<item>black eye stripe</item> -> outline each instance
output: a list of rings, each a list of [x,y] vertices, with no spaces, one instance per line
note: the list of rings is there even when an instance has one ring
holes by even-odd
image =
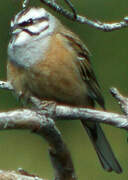
[[[39,35],[39,33],[34,33],[28,30],[29,29],[24,29],[23,31],[28,33],[28,34],[32,36],[35,35]]]
[[[29,26],[33,24],[38,23],[42,21],[43,22],[44,21],[48,21],[48,17],[39,17],[41,18],[34,19],[30,18],[28,21],[24,21],[24,22],[17,24],[22,27],[27,26]]]
[[[33,20],[31,19],[27,20],[29,21],[25,21],[21,23],[19,23],[19,26],[24,27],[24,26],[28,26],[33,24]]]
[[[33,36],[34,35],[38,35],[42,32],[49,28],[49,25],[47,25],[44,29],[39,32],[34,32],[30,31],[27,29],[23,29],[23,31],[28,33],[29,35]]]

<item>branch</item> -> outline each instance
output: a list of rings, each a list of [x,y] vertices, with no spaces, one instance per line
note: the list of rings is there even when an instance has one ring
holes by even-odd
[[[61,14],[67,18],[73,21],[74,21],[78,22],[82,24],[86,24],[90,25],[90,26],[103,31],[108,32],[121,29],[127,27],[128,27],[128,16],[124,17],[122,21],[118,22],[111,22],[107,23],[99,21],[93,21],[88,18],[85,16],[81,16],[77,14],[76,13],[75,15],[76,11],[73,13],[72,13],[56,3],[55,1],[51,0],[40,0],[40,1],[48,6],[57,12]]]
[[[44,137],[47,141],[50,147],[49,152],[50,158],[55,171],[55,179],[60,180],[77,180],[75,173],[71,157],[69,152],[63,140],[60,132],[55,125],[54,120],[66,119],[67,120],[76,120],[81,119],[87,121],[98,122],[112,125],[116,127],[121,128],[128,130],[128,122],[127,113],[128,109],[125,107],[128,107],[128,99],[124,97],[114,88],[110,91],[116,99],[120,102],[122,108],[126,115],[122,115],[114,113],[107,112],[101,111],[85,108],[79,108],[67,106],[62,105],[51,102],[42,102],[38,99],[34,97],[31,97],[31,101],[35,106],[36,108],[32,110],[30,109],[22,109],[0,113],[0,130],[11,129],[29,129],[38,134]],[[4,89],[13,90],[13,89],[9,82],[0,81],[0,88]],[[29,180],[28,178],[24,180]]]
[[[73,13],[74,17],[75,20],[77,18],[77,14],[76,10],[70,0],[64,0],[67,5],[69,6]]]
[[[55,173],[56,179],[61,180],[70,180],[76,180],[76,178],[72,162],[70,154],[65,144],[62,139],[61,133],[59,131],[56,127],[54,121],[49,117],[47,117],[41,113],[36,110],[37,111],[26,109],[23,109],[19,110],[13,110],[15,111],[4,112],[0,113],[0,128],[1,130],[10,129],[29,129],[38,134],[42,136],[46,139],[49,144],[50,147],[49,152],[51,158],[52,164],[55,170]],[[67,177],[66,178],[66,179],[63,178]]]
[[[31,100],[34,105],[38,108],[38,112],[41,116],[46,116],[56,120],[60,119],[63,120],[63,119],[68,120],[76,120],[81,119],[87,121],[97,122],[106,124],[114,126],[118,128],[122,128],[126,130],[128,130],[128,117],[125,115],[121,115],[116,113],[109,112],[96,110],[87,108],[80,108],[68,106],[66,106],[59,104],[51,102],[43,102],[43,103],[38,99],[34,97],[31,97]],[[16,120],[18,117],[22,121],[27,118],[28,120],[28,115],[30,115],[30,119],[36,116],[32,113],[37,113],[37,111],[35,112],[31,110],[27,109],[23,109],[21,110],[17,110],[4,113],[5,112],[0,113],[0,129],[1,127],[2,120],[4,124],[6,119],[10,120],[9,121],[14,118]],[[126,115],[127,114],[128,114],[128,99],[124,97],[118,92],[116,88],[112,88],[111,91],[112,95],[117,99]],[[10,83],[6,82],[0,81],[0,88],[7,89],[7,87],[12,90],[10,87]],[[26,111],[26,116],[23,116],[23,115]],[[11,123],[13,124],[15,122],[10,122],[11,125]]]
[[[27,7],[29,3],[30,0],[24,0],[22,5],[23,9]]]
[[[41,178],[36,177],[26,176],[27,175],[18,174],[17,172],[13,171],[4,171],[0,170],[0,180],[46,180]]]
[[[55,179],[60,180],[76,180],[75,172],[70,154],[64,142],[63,141],[61,134],[57,128],[56,127],[54,121],[50,117],[51,111],[48,112],[50,112],[49,117],[45,107],[45,111],[37,110],[37,108],[34,112],[34,110],[27,109],[17,110],[6,112],[1,112],[0,115],[0,128],[1,130],[8,129],[29,129],[38,134],[44,137],[47,141],[50,147],[49,152],[52,164],[54,168],[55,172]],[[14,90],[12,86],[9,82],[0,81],[0,88],[8,90]],[[40,101],[36,98],[32,97],[31,99],[32,101],[36,106],[39,110],[39,105]]]
[[[113,96],[118,102],[123,112],[127,117],[128,115],[128,98],[121,95],[117,89],[115,88],[111,88],[110,91]]]

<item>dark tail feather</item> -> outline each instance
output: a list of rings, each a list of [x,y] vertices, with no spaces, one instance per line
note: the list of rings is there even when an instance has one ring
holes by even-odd
[[[122,170],[112,151],[112,150],[103,132],[103,131],[98,123],[91,123],[91,125],[86,122],[81,120],[82,123],[90,138],[92,143],[93,144],[98,156],[100,161],[102,165],[105,170],[110,172],[111,171],[115,171],[117,173],[121,173],[122,171]]]

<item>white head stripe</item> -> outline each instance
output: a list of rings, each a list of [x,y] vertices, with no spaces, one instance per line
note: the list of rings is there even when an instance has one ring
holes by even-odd
[[[35,24],[34,24],[25,28],[26,29],[30,32],[33,33],[39,33],[40,32],[47,27],[48,27],[49,23],[46,21],[42,22],[39,23]]]
[[[41,8],[37,10],[36,8],[31,8],[27,13],[22,16],[21,17],[18,22],[19,23],[25,22],[29,20],[30,19],[37,19],[41,17],[47,17],[48,15],[48,14],[45,9]]]

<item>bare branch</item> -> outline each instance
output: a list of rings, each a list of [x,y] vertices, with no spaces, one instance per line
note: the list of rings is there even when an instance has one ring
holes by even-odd
[[[61,134],[57,128],[56,127],[54,122],[50,117],[53,111],[53,110],[48,112],[50,112],[49,116],[47,116],[48,114],[45,107],[45,111],[41,111],[37,110],[36,111],[27,109],[18,110],[0,113],[0,128],[1,130],[6,129],[30,129],[36,133],[40,134],[42,136],[46,139],[49,144],[50,148],[49,152],[53,166],[55,171],[55,175],[56,179],[61,180],[76,180],[76,178],[73,165],[70,154],[65,144],[62,139]],[[12,85],[8,82],[0,81],[0,88],[4,89],[13,90],[13,89]],[[41,102],[36,98],[32,97],[31,96],[31,100],[34,105],[39,108],[40,103],[42,108],[42,106]],[[51,108],[53,106],[53,102],[52,104]]]
[[[127,27],[128,27],[128,18],[127,16],[123,18],[123,20],[119,22],[111,22],[107,23],[99,21],[93,21],[88,18],[87,17],[78,15],[74,16],[74,13],[72,13],[65,9],[61,6],[56,3],[55,1],[45,0],[40,0],[40,1],[48,6],[54,10],[61,14],[69,19],[74,21],[74,19],[76,23],[77,22],[84,24],[87,24],[95,28],[103,31],[108,32],[121,29]]]
[[[112,125],[119,128],[124,128],[122,129],[128,130],[128,119],[126,115],[120,115],[120,114],[113,113],[101,111],[85,108],[80,108],[62,105],[53,103],[54,102],[43,102],[43,103],[38,99],[34,97],[31,97],[31,101],[35,106],[37,108],[32,110],[28,109],[24,109],[5,112],[1,112],[0,115],[0,128],[1,130],[8,129],[30,129],[34,132],[42,136],[46,139],[49,144],[50,147],[49,152],[52,164],[54,168],[55,172],[55,176],[57,180],[76,180],[76,177],[73,165],[70,154],[64,142],[63,142],[61,134],[55,125],[53,119],[56,120],[64,119],[65,120],[74,120],[81,119],[87,121],[98,122],[107,124]],[[125,98],[115,89],[111,89],[112,93],[118,100],[122,106],[121,107],[125,109],[124,111],[127,115],[127,109],[128,103],[127,98]],[[0,88],[2,88],[12,90],[10,83],[1,81],[0,84]]]
[[[42,136],[46,139],[49,144],[50,148],[49,153],[51,158],[52,164],[55,170],[55,175],[56,179],[61,180],[70,180],[76,180],[76,178],[73,165],[70,154],[65,144],[62,139],[61,133],[59,131],[56,127],[54,121],[49,117],[44,116],[46,115],[42,115],[42,112],[26,109],[21,109],[23,110],[17,110],[13,111],[5,112],[0,113],[0,128],[1,130],[8,129],[30,129],[34,132],[41,135]]]
[[[38,177],[34,177],[22,175],[17,173],[18,172],[12,171],[4,171],[0,170],[0,180],[46,180]]]
[[[77,17],[77,13],[76,10],[70,0],[64,0],[68,5],[71,9],[74,15],[74,19],[78,18]]]
[[[37,111],[26,109],[17,110],[5,112],[1,112],[0,115],[0,129],[16,129],[20,128],[24,129],[37,129],[45,122],[44,118],[42,121],[42,117],[46,115],[57,120],[59,119],[64,120],[62,119],[69,120],[73,120],[82,119],[86,121],[98,122],[107,124],[112,125],[116,127],[121,128],[128,130],[128,120],[126,116],[125,115],[121,115],[114,113],[107,112],[89,109],[87,108],[78,108],[61,105],[56,105],[56,106],[55,110],[54,108],[48,112],[42,110],[42,111]],[[38,112],[38,116],[37,117],[37,112]]]
[[[26,8],[28,5],[30,0],[24,0],[22,6],[24,8]]]
[[[69,120],[82,119],[86,121],[98,122],[107,124],[112,125],[119,128],[124,128],[122,129],[128,130],[128,120],[127,116],[114,113],[110,112],[100,111],[92,109],[84,108],[80,108],[68,106],[60,105],[61,104],[56,104],[52,102],[42,102],[38,99],[34,97],[31,97],[31,101],[35,106],[38,110],[38,113],[39,113],[41,117],[46,115],[46,116],[56,120],[61,119]],[[21,110],[12,111],[8,112],[4,113],[5,112],[0,113],[0,128],[3,127],[2,122],[5,123],[5,122],[9,123],[10,121],[10,125],[15,124],[9,120],[14,119],[14,121],[19,118],[20,120],[21,118],[21,124],[23,120],[24,124],[29,117],[31,121],[34,117],[35,118],[34,121],[38,122],[37,119],[38,117],[35,115],[37,112],[31,110],[23,109]],[[120,99],[120,104],[122,104],[122,109],[124,106],[125,110],[122,111],[126,113],[128,105],[128,101],[127,98],[123,97],[115,88],[112,92],[116,94],[115,96],[119,101]],[[2,88],[12,90],[10,83],[6,82],[0,81],[0,88]],[[14,128],[18,128],[18,124],[14,126],[16,127]],[[20,124],[19,123],[19,128],[21,128]],[[34,124],[33,127],[35,126],[36,127]],[[28,128],[30,127],[25,127]],[[125,103],[125,107],[124,105]]]
[[[123,112],[127,117],[128,115],[128,98],[121,95],[117,89],[115,88],[111,88],[110,91],[113,96],[114,97],[115,97],[119,104]]]
[[[128,120],[126,116],[117,114],[115,113],[106,112],[95,110],[90,109],[86,108],[79,108],[81,109],[68,107],[61,106],[57,106],[56,109],[56,114],[55,116],[59,118],[57,119],[80,119],[85,120],[91,122],[91,121],[94,122],[104,123],[105,124],[114,126],[118,128],[122,128],[126,130],[128,130]]]

